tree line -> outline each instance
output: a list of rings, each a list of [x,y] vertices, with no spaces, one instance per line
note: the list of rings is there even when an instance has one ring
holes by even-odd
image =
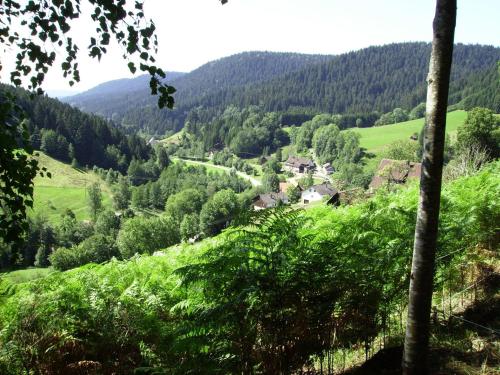
[[[8,92],[15,93],[17,103],[23,110],[27,118],[27,129],[30,135],[29,140],[34,148],[62,161],[71,162],[76,165],[91,167],[95,165],[104,168],[111,168],[125,173],[132,159],[148,159],[151,153],[151,149],[142,138],[136,135],[127,135],[115,125],[98,116],[85,113],[59,101],[45,96],[37,96],[31,97],[30,93],[21,89],[15,89],[1,84],[0,89],[3,93]]]
[[[298,124],[322,112],[348,115],[349,127],[355,126],[358,119],[361,126],[370,126],[376,121],[369,114],[377,111],[379,115],[400,108],[408,111],[425,101],[425,82],[430,52],[430,43],[401,43],[369,48],[337,56],[325,56],[263,53],[259,52],[245,53],[221,59],[207,64],[172,81],[177,88],[175,109],[169,112],[159,111],[143,91],[121,92],[103,97],[98,90],[92,95],[87,94],[67,99],[72,103],[86,110],[114,119],[128,129],[140,130],[148,134],[162,135],[182,128],[190,111],[199,107],[211,112],[210,120],[232,105],[241,109],[258,104],[265,112],[277,112],[284,117],[286,124]],[[454,50],[449,104],[468,109],[477,106],[487,107],[494,110],[498,110],[497,79],[497,63],[500,59],[500,49],[492,47],[457,44]]]

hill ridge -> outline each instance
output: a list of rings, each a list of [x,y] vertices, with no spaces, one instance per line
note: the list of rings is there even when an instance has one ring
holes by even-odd
[[[336,113],[351,113],[386,112],[398,107],[410,109],[425,99],[425,82],[430,52],[430,42],[409,42],[373,46],[337,55],[321,55],[281,52],[251,51],[243,52],[209,62],[174,80],[176,107],[173,111],[162,111],[157,109],[147,87],[134,93],[126,90],[106,97],[88,97],[84,100],[78,95],[64,100],[85,110],[103,115],[135,131],[140,130],[149,134],[160,135],[181,129],[189,112],[194,108],[203,107],[213,117],[232,104],[240,108],[257,104],[267,111],[290,112],[314,114],[323,112]],[[450,104],[465,103],[495,107],[500,98],[496,99],[491,87],[477,95],[484,87],[473,83],[491,76],[491,70],[500,58],[500,48],[491,46],[457,44],[455,48],[450,97]]]

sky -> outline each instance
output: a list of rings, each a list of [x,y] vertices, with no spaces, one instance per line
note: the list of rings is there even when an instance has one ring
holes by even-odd
[[[155,21],[159,43],[157,62],[164,70],[189,72],[209,61],[244,51],[273,51],[327,54],[338,54],[376,45],[412,41],[431,41],[435,0],[231,0],[223,6],[218,0],[145,0],[145,16]],[[83,91],[105,81],[121,78],[132,77],[122,57],[122,50],[116,45],[110,47],[107,55],[99,62],[88,57],[85,50],[94,26],[85,14],[73,24],[72,36],[82,51],[79,55],[81,82],[70,88],[56,65],[46,78],[43,88],[50,93],[59,94],[68,91]],[[500,46],[500,0],[458,0],[458,9],[455,42]],[[0,57],[4,66],[0,79],[4,82],[8,79],[7,72],[12,65],[12,52]]]

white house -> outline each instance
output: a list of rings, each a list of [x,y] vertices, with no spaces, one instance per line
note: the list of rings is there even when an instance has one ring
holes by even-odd
[[[311,202],[323,200],[322,199],[327,196],[329,200],[339,194],[337,190],[330,184],[326,182],[312,186],[304,190],[301,195],[301,199],[304,204],[307,204]]]

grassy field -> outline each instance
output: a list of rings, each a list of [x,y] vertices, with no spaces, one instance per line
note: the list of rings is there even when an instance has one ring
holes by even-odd
[[[177,157],[171,157],[171,159],[174,163],[178,162],[182,160],[186,165],[191,165],[198,166],[202,165],[206,168],[207,172],[217,173],[218,174],[227,173],[227,171],[226,170],[216,166],[211,163],[210,161],[204,162],[200,165],[200,162],[188,160],[189,159],[181,159]]]
[[[413,120],[400,123],[376,127],[364,128],[358,128],[350,129],[361,135],[360,145],[368,151],[375,154],[385,146],[395,141],[403,139],[408,139],[412,134],[420,132],[424,124],[424,118],[421,119]],[[453,136],[456,132],[457,128],[462,125],[466,117],[466,111],[454,111],[447,114],[447,133]]]
[[[12,284],[18,284],[27,282],[41,278],[45,277],[55,271],[51,268],[29,268],[27,269],[11,271],[11,272],[0,273],[0,279],[4,279]]]
[[[103,205],[106,207],[111,207],[111,196],[109,188],[105,184],[98,176],[91,172],[87,172],[74,168],[69,165],[56,160],[40,152],[37,158],[39,162],[40,167],[46,167],[48,171],[52,174],[51,178],[38,176],[35,179],[34,183],[35,187],[34,192],[34,208],[28,213],[31,215],[40,214],[46,216],[50,222],[58,222],[62,213],[67,208],[73,210],[78,220],[86,220],[90,218],[87,206],[86,187],[95,182],[100,182],[103,195]]]
[[[159,140],[159,142],[166,145],[167,144],[171,143],[175,144],[179,144],[181,135],[182,135],[183,131],[183,130],[180,131],[166,138]]]

